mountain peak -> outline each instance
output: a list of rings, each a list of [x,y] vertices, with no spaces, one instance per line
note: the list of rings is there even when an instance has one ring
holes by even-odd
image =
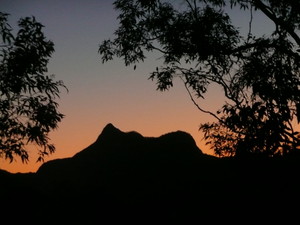
[[[111,138],[119,136],[121,134],[123,134],[123,132],[117,128],[111,123],[108,123],[103,129],[101,133],[98,138],[98,140],[105,138],[105,139],[107,138]]]
[[[119,129],[115,127],[112,123],[108,123],[103,129],[102,133],[105,132],[110,132],[121,131]]]
[[[108,123],[103,129],[100,135],[100,136],[103,135],[113,135],[123,133],[121,130],[116,127],[111,123]]]

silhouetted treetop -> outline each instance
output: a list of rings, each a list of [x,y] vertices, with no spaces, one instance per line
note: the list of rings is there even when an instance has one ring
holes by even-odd
[[[23,162],[27,162],[29,159],[27,144],[37,144],[39,153],[38,161],[43,159],[44,156],[55,151],[54,145],[50,144],[48,135],[51,130],[57,128],[58,124],[64,116],[57,109],[59,104],[54,100],[59,96],[61,87],[66,88],[62,81],[54,81],[54,75],[45,75],[48,71],[47,66],[49,59],[54,51],[54,45],[52,41],[46,39],[42,30],[44,26],[36,21],[35,17],[27,17],[19,19],[18,23],[19,29],[14,37],[11,27],[8,22],[8,14],[0,12],[0,36],[1,40],[0,51],[0,149],[0,157],[8,159],[12,162],[16,156],[21,158]]]
[[[300,79],[300,56],[299,52],[300,44],[299,32],[300,24],[300,15],[299,4],[297,0],[280,1],[274,0],[232,0],[228,1],[218,0],[189,0],[177,2],[154,0],[145,1],[137,0],[116,0],[114,5],[119,14],[118,18],[120,25],[114,34],[114,39],[103,40],[99,48],[103,63],[117,57],[123,58],[126,66],[135,65],[146,58],[146,52],[157,51],[162,57],[163,63],[150,74],[150,79],[157,81],[157,89],[163,91],[167,90],[173,86],[173,79],[178,76],[183,82],[193,102],[199,110],[213,116],[215,122],[201,124],[200,129],[204,132],[206,141],[214,149],[216,154],[221,156],[257,154],[269,156],[280,155],[293,151],[299,146],[298,132],[294,130],[294,125],[300,118],[300,93],[299,89]],[[196,102],[196,98],[204,98],[210,84],[217,84],[223,89],[226,102],[217,112],[207,111]],[[274,29],[270,26],[264,35],[259,36],[253,32],[253,22],[254,10],[263,14],[274,24]],[[242,34],[237,26],[231,21],[230,8],[237,8],[247,13],[249,20],[246,35]]]

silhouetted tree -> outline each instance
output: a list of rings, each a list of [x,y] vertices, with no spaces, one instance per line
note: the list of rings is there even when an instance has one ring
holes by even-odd
[[[47,40],[42,31],[43,25],[36,21],[34,17],[21,18],[18,22],[19,30],[14,37],[11,26],[8,23],[8,14],[0,12],[0,36],[2,42],[0,46],[0,140],[0,158],[9,159],[11,163],[16,156],[21,158],[23,163],[29,160],[27,144],[34,144],[40,147],[39,154],[38,161],[43,160],[44,156],[55,151],[55,146],[49,143],[48,133],[57,127],[58,122],[65,116],[57,111],[58,104],[54,99],[60,95],[60,87],[65,87],[62,81],[54,81],[54,76],[45,75],[49,59],[54,50],[54,45],[52,41]]]
[[[300,81],[300,57],[299,53],[300,41],[299,33],[300,23],[299,0],[289,0],[285,1],[271,0],[189,0],[177,2],[154,0],[118,0],[114,2],[115,9],[121,11],[118,17],[120,24],[119,28],[115,31],[115,38],[102,41],[99,50],[103,63],[111,59],[115,56],[123,58],[126,66],[139,63],[146,58],[145,52],[157,51],[162,54],[163,64],[150,74],[150,80],[157,80],[157,89],[163,91],[172,87],[174,77],[181,77],[193,102],[200,111],[211,114],[217,121],[200,125],[200,130],[204,131],[205,138],[219,156],[237,155],[245,155],[255,153],[272,156],[289,152],[299,146],[298,132],[294,131],[293,122],[300,119],[300,93],[299,89]],[[209,84],[216,84],[221,86],[227,99],[226,103],[216,112],[208,111],[202,108],[194,99],[199,98],[204,98]],[[274,23],[274,29],[268,34],[257,36],[252,32],[253,11],[259,11]],[[238,28],[232,24],[228,10],[235,7],[249,13],[249,21],[248,34],[242,35]]]

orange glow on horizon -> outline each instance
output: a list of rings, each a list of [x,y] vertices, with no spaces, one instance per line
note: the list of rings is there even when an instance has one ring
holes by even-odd
[[[101,130],[96,134],[88,134],[87,132],[83,132],[82,139],[76,138],[77,142],[71,143],[61,136],[59,130],[52,133],[52,141],[55,141],[56,151],[51,155],[45,157],[45,162],[56,159],[61,158],[66,158],[71,157],[77,153],[84,149],[96,141],[97,138],[100,134],[102,130]],[[30,159],[28,163],[22,163],[20,159],[16,158],[11,164],[8,160],[2,159],[4,158],[0,159],[0,169],[5,170],[12,173],[21,173],[36,172],[43,163],[41,162],[36,162],[37,156],[36,152],[38,147],[32,146],[28,148],[30,156]],[[202,152],[208,154],[213,154],[212,150],[201,141],[200,132],[194,132],[196,133],[187,132],[192,135],[197,145]],[[177,130],[170,130],[163,133],[159,131],[148,131],[146,135],[141,132],[137,129],[125,130],[113,123],[117,128],[124,132],[136,131],[145,137],[159,137],[159,136],[169,132],[175,131]],[[103,129],[105,125],[101,128]]]

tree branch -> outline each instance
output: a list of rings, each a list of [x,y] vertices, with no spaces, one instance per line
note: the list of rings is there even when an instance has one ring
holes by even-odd
[[[296,34],[294,30],[287,25],[284,21],[277,17],[276,16],[275,14],[270,11],[269,7],[264,4],[261,0],[254,0],[255,4],[256,4],[255,6],[257,7],[269,18],[278,26],[282,27],[283,28],[288,32],[298,45],[300,48],[300,37]]]
[[[213,113],[209,111],[203,109],[197,104],[192,95],[190,91],[187,86],[187,84],[183,79],[182,77],[179,78],[183,81],[185,88],[187,91],[190,97],[190,98],[195,106],[202,112],[208,114],[209,114],[215,118],[220,122],[223,123],[223,121],[217,116]]]

